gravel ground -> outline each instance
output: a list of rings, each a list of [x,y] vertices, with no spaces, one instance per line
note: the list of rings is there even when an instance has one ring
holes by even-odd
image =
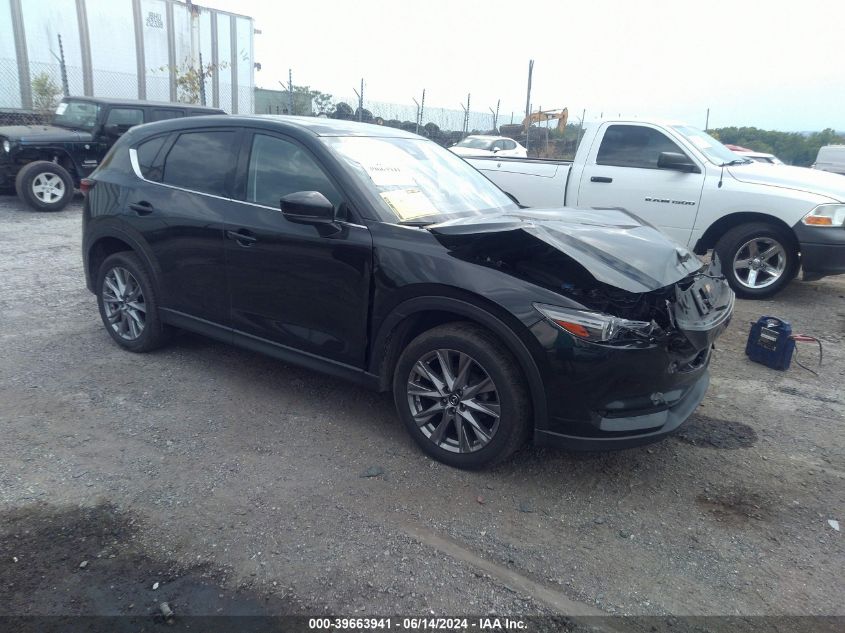
[[[527,448],[496,469],[475,474],[454,470],[423,457],[401,428],[389,397],[196,336],[183,334],[168,348],[144,356],[122,352],[105,333],[81,272],[79,201],[58,214],[29,213],[11,196],[0,199],[0,614],[149,613],[169,599],[181,613],[496,614],[673,614],[706,615],[845,614],[845,539],[828,521],[845,522],[845,398],[841,387],[845,368],[845,277],[794,283],[774,301],[738,302],[735,319],[713,356],[711,391],[682,432],[657,445],[615,453],[581,454]],[[782,373],[748,362],[743,352],[749,322],[762,314],[780,315],[824,342],[825,360],[819,379],[798,368]],[[802,359],[813,360],[813,347],[801,346]]]

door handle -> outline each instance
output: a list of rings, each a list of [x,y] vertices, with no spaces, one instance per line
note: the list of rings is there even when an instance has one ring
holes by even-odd
[[[227,230],[226,235],[228,238],[237,241],[242,247],[248,247],[258,241],[256,237],[247,233],[243,229],[239,231]]]
[[[609,177],[599,176],[592,176],[590,179],[591,182],[600,183],[612,183],[613,179]]]
[[[135,212],[140,215],[145,215],[149,214],[153,212],[153,206],[149,202],[141,201],[137,203],[131,203],[127,206]]]

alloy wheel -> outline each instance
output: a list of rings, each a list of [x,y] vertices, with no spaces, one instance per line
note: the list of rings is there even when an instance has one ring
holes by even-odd
[[[34,196],[43,203],[52,204],[61,199],[65,193],[65,184],[61,177],[54,173],[48,172],[44,172],[39,174],[33,179],[31,187]]]
[[[456,453],[470,453],[481,449],[492,440],[499,426],[501,408],[497,389],[489,374],[480,363],[466,353],[447,349],[438,349],[428,353],[417,361],[412,368],[407,383],[407,400],[412,415],[423,434],[439,448]]]
[[[146,324],[146,307],[141,287],[138,281],[127,269],[120,267],[114,267],[107,272],[103,281],[102,296],[105,313],[109,324],[118,336],[127,341],[137,340],[143,332]]]
[[[741,285],[751,289],[758,289],[767,287],[778,281],[785,272],[787,264],[787,255],[783,246],[773,238],[764,237],[750,239],[736,251],[733,262],[734,271],[736,278]]]

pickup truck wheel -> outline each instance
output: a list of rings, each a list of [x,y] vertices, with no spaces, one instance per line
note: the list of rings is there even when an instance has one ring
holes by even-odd
[[[435,459],[457,468],[477,469],[505,459],[526,441],[531,417],[531,407],[525,380],[517,362],[489,332],[474,324],[458,322],[436,327],[418,336],[402,351],[394,375],[393,388],[395,403],[400,417],[413,438],[425,452]]]
[[[740,298],[759,299],[770,297],[778,292],[795,277],[799,264],[798,253],[794,241],[789,234],[780,227],[767,223],[749,223],[735,226],[719,239],[714,249],[722,263],[722,269],[731,287]]]
[[[20,170],[16,178],[15,185],[19,198],[32,208],[41,211],[58,211],[63,209],[73,197],[74,191],[72,176],[61,165],[48,161],[36,161],[27,164]]]

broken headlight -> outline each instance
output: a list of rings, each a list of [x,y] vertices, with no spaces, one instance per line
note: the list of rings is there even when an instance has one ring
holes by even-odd
[[[608,342],[618,339],[633,336],[641,338],[650,336],[659,327],[653,322],[638,321],[626,319],[598,312],[559,307],[541,304],[534,304],[535,309],[558,327],[570,334],[580,339],[592,342]]]

